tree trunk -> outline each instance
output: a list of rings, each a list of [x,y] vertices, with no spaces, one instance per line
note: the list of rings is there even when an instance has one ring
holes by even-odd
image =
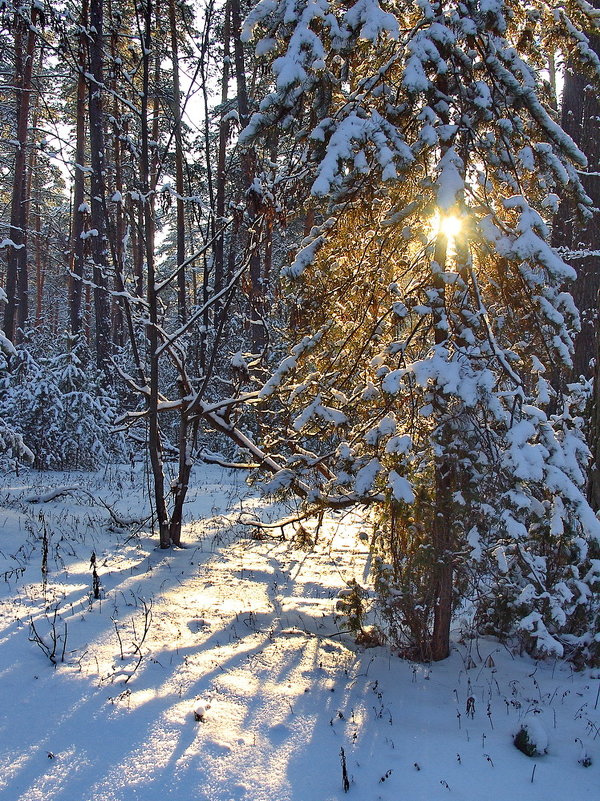
[[[178,321],[181,326],[187,320],[186,301],[186,270],[182,266],[186,256],[186,240],[184,194],[184,166],[179,69],[179,62],[177,21],[175,0],[169,0],[169,14],[171,49],[171,58],[173,67],[173,98],[172,109],[175,145],[175,183],[177,196],[176,201],[176,254],[177,264],[180,268],[177,275],[177,297]]]
[[[146,327],[149,365],[149,383],[148,406],[150,460],[153,477],[155,506],[159,533],[159,544],[162,549],[170,546],[170,535],[165,493],[161,435],[159,424],[159,404],[158,301],[156,288],[154,252],[154,238],[155,232],[151,182],[149,115],[150,61],[152,45],[152,26],[153,8],[151,0],[145,0],[142,6],[144,27],[142,65],[141,134],[140,167],[141,171],[141,195],[140,200],[141,218],[143,222],[143,250],[145,257],[147,272],[148,323]]]
[[[596,348],[597,358],[593,386],[593,392],[589,419],[591,463],[588,475],[588,499],[592,508],[597,512],[600,508],[600,370],[598,366],[598,359],[600,355],[600,322],[597,322],[597,343]],[[598,317],[600,320],[600,308],[598,308]]]
[[[37,17],[37,10],[33,6],[26,17],[24,9],[16,12],[14,18],[14,32],[15,66],[14,80],[16,107],[16,150],[13,180],[9,239],[13,242],[7,249],[7,268],[6,287],[7,303],[4,314],[4,330],[7,337],[14,342],[20,339],[19,331],[24,327],[28,316],[28,259],[27,236],[28,219],[27,176],[27,154],[29,114],[32,85],[33,64],[36,34],[34,28]]]
[[[249,256],[249,275],[250,279],[249,306],[252,348],[255,352],[263,349],[266,339],[266,333],[263,322],[264,312],[264,287],[262,282],[260,249],[257,243],[252,244],[252,239],[259,235],[256,229],[261,207],[261,198],[255,185],[256,177],[256,151],[252,146],[243,150],[240,157],[242,170],[242,178],[245,197],[245,228],[248,233],[247,245],[250,249]],[[241,21],[240,4],[239,0],[230,0],[231,18],[231,28],[234,46],[234,55],[239,119],[242,129],[248,124],[250,117],[243,44],[240,37]]]
[[[572,379],[576,380],[581,376],[595,378],[588,439],[592,453],[592,461],[588,477],[588,499],[595,510],[600,510],[600,339],[599,316],[600,264],[600,230],[596,212],[586,225],[581,224],[571,202],[563,201],[553,224],[553,245],[563,249],[563,258],[577,270],[577,279],[570,289],[581,316],[581,331],[575,338]],[[600,207],[600,149],[598,139],[600,116],[600,99],[587,78],[577,73],[571,63],[566,69],[562,103],[562,126],[588,157],[588,166],[580,175],[584,188],[596,207]],[[590,36],[590,46],[600,56],[600,36]],[[594,8],[600,8],[600,0],[593,0]]]
[[[436,440],[434,448],[435,456],[434,518],[432,528],[432,547],[434,594],[434,617],[431,641],[431,660],[438,661],[447,658],[450,651],[450,632],[452,608],[453,575],[452,560],[453,555],[450,478],[451,472],[450,457],[448,453],[450,442],[446,400],[439,391],[435,393],[434,409],[439,428],[433,435]],[[436,275],[433,280],[437,293],[431,302],[433,312],[434,334],[435,345],[439,346],[447,343],[448,337],[445,302],[446,285],[440,276]],[[434,256],[434,260],[442,271],[445,267],[447,254],[447,239],[440,231],[437,238]]]
[[[431,660],[438,661],[448,658],[450,651],[450,636],[453,594],[453,544],[451,510],[450,468],[447,458],[441,457],[435,468],[435,506],[432,536],[434,567],[435,595],[433,629],[431,637]]]
[[[553,226],[553,244],[563,249],[563,258],[576,269],[578,277],[570,289],[581,316],[581,332],[576,336],[572,376],[574,381],[582,375],[590,379],[593,370],[591,361],[595,353],[596,332],[595,325],[598,292],[600,288],[600,227],[595,214],[584,226],[579,220],[572,203],[565,201],[561,205]],[[580,174],[586,192],[592,199],[596,208],[600,207],[600,149],[598,145],[598,125],[600,121],[600,102],[597,91],[591,86],[588,79],[574,71],[573,65],[569,65],[565,74],[562,109],[562,127],[573,139],[588,158],[588,168]],[[600,56],[600,36],[590,36],[590,42],[596,53]]]
[[[87,105],[85,100],[87,96],[85,74],[87,69],[86,36],[85,32],[88,24],[88,0],[83,0],[80,14],[81,32],[79,36],[76,117],[76,131],[75,164],[73,187],[73,200],[71,230],[71,270],[69,308],[70,312],[70,325],[72,334],[77,335],[81,332],[83,319],[82,308],[83,282],[85,255],[85,241],[83,237],[86,215],[84,210],[85,192],[85,125]]]
[[[110,31],[110,43],[112,68],[111,73],[110,88],[114,93],[112,99],[110,138],[112,147],[112,152],[110,160],[112,167],[112,182],[109,188],[111,217],[110,239],[114,272],[114,287],[117,293],[124,292],[125,250],[125,225],[124,214],[122,149],[122,123],[119,95],[119,73],[121,68],[119,49],[120,36],[119,17],[114,14],[112,0],[108,0],[108,12],[111,20]],[[111,299],[111,340],[114,345],[121,346],[125,343],[123,305],[119,300],[117,295]]]
[[[107,373],[111,351],[110,330],[110,306],[107,289],[108,259],[108,244],[105,214],[106,204],[106,157],[104,135],[104,114],[102,89],[104,76],[103,0],[90,0],[90,26],[89,31],[90,65],[91,76],[89,80],[89,121],[90,161],[92,170],[90,183],[91,195],[91,224],[94,234],[91,238],[92,244],[94,297],[96,358],[98,367]]]
[[[225,108],[228,98],[228,88],[230,72],[230,11],[229,2],[225,2],[224,19],[223,68],[221,86],[221,112],[219,127],[216,185],[216,202],[213,232],[216,237],[214,248],[214,286],[216,294],[224,287],[225,276],[224,247],[225,243],[225,235],[223,229],[225,217],[226,182],[226,167],[227,145],[230,127]],[[215,308],[215,319],[219,311]]]

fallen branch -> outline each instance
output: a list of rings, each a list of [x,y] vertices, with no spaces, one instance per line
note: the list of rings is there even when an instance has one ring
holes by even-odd
[[[214,464],[228,469],[243,470],[250,470],[260,468],[260,463],[242,462],[232,462],[220,455],[207,451],[203,451],[196,454],[196,459],[208,464]]]
[[[29,503],[44,503],[49,502],[63,495],[68,495],[81,489],[78,487],[60,487],[49,491],[41,495],[35,495],[27,497],[24,500]]]
[[[60,487],[40,495],[28,496],[24,500],[29,503],[46,503],[64,495],[72,495],[81,493],[88,497],[94,504],[103,506],[108,512],[115,524],[122,527],[127,527],[145,522],[149,518],[121,518],[105,501],[86,490],[80,487]]]
[[[272,523],[265,523],[255,519],[245,520],[240,517],[238,523],[245,526],[250,526],[259,529],[272,530],[281,528],[283,535],[283,530],[286,526],[301,522],[310,518],[319,516],[322,510],[316,509],[312,509],[300,514],[281,519]]]

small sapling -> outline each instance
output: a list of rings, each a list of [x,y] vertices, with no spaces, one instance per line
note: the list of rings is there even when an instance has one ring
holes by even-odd
[[[534,717],[530,717],[521,724],[519,729],[515,735],[513,741],[516,748],[529,757],[540,756],[547,752],[548,744],[548,737],[542,725]]]

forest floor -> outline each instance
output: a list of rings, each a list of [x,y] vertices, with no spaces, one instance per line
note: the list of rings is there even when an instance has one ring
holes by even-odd
[[[600,671],[575,673],[567,664],[515,656],[493,639],[455,637],[451,658],[432,666],[406,662],[384,647],[358,648],[335,614],[336,596],[353,577],[363,583],[368,566],[368,538],[358,537],[360,521],[344,515],[326,521],[312,550],[302,542],[252,538],[252,530],[239,524],[240,515],[273,518],[287,510],[272,508],[236,476],[217,468],[197,469],[186,510],[185,549],[161,551],[144,528],[115,524],[103,501],[122,519],[144,516],[144,472],[116,466],[96,474],[35,473],[5,476],[0,483],[0,800],[5,801],[328,801],[346,798],[358,801],[570,801],[600,798]],[[528,758],[513,746],[513,735],[527,719],[538,742],[547,738],[547,754]],[[341,748],[345,755],[349,789],[344,793]],[[94,599],[92,552],[99,580]],[[57,488],[70,488],[70,493],[52,496]]]

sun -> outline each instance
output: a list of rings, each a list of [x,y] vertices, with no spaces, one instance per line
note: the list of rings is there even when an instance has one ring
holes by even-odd
[[[439,211],[434,214],[431,223],[432,234],[436,237],[440,234],[444,236],[450,243],[458,237],[462,229],[463,223],[461,218],[452,214],[441,214]]]
[[[462,220],[458,217],[454,215],[444,215],[439,217],[438,229],[449,241],[455,239],[460,234],[462,227]]]
[[[436,211],[431,220],[431,234],[434,241],[441,236],[446,240],[446,253],[452,260],[456,255],[456,243],[463,230],[463,219],[457,215],[451,214],[443,214],[438,211]]]

